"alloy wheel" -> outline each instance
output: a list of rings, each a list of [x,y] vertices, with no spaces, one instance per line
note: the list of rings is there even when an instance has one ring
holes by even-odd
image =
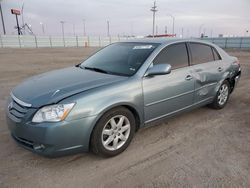
[[[102,143],[105,148],[106,149],[112,151],[116,150],[122,147],[126,142],[129,137],[130,133],[131,126],[129,121],[127,117],[122,115],[117,115],[113,117],[105,124],[105,125],[102,131]]]
[[[220,89],[219,91],[218,100],[219,105],[223,106],[226,102],[228,98],[229,93],[229,89],[227,84],[223,84]]]

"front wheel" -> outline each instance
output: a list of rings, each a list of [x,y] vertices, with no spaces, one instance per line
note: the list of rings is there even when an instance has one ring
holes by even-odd
[[[120,107],[109,111],[102,116],[96,125],[93,131],[91,139],[91,145],[92,151],[96,154],[107,157],[111,157],[117,155],[122,152],[127,148],[131,141],[134,135],[136,126],[135,124],[135,120],[134,116],[128,109],[121,107]]]
[[[230,86],[228,81],[226,79],[221,85],[219,89],[213,102],[209,106],[215,109],[220,109],[224,108],[224,107],[226,104],[229,98],[230,90]]]

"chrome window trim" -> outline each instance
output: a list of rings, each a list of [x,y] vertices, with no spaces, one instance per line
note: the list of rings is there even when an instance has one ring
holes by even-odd
[[[19,104],[26,107],[31,107],[32,105],[28,103],[22,101],[14,96],[15,95],[11,92],[10,94],[13,100],[17,102]]]

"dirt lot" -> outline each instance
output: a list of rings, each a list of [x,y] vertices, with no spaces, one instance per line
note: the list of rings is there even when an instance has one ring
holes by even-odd
[[[4,105],[11,88],[27,77],[53,69],[70,66],[78,63],[82,59],[97,49],[86,48],[76,49],[0,49],[0,167],[0,187],[250,187],[250,51],[231,51],[230,54],[239,57],[243,71],[242,78],[238,87],[232,95],[225,109],[217,111],[204,107],[188,113],[180,115],[156,126],[139,130],[128,149],[120,155],[113,158],[105,159],[96,156],[90,153],[85,153],[53,159],[45,158],[32,153],[18,146],[10,137],[4,117]]]

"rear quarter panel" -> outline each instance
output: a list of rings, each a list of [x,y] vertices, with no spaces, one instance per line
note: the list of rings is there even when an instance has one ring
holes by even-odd
[[[229,79],[229,80],[233,77],[236,70],[237,68],[232,64],[235,62],[235,58],[232,57],[227,54],[224,50],[219,47],[215,45],[211,45],[214,46],[216,48],[220,55],[222,59],[221,63],[223,64],[223,72],[222,70],[220,80],[217,84],[214,91],[214,94],[215,96],[220,87],[223,81]]]

